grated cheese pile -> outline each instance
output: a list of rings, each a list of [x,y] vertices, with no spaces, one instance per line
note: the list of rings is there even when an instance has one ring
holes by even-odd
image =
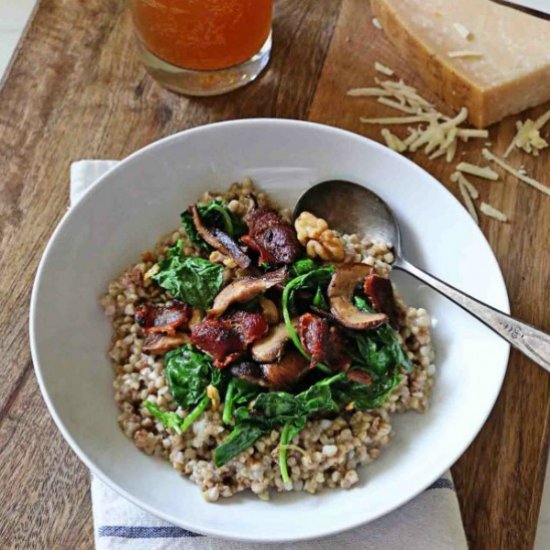
[[[348,90],[347,95],[354,97],[374,97],[380,103],[402,112],[405,116],[374,118],[360,117],[361,122],[368,124],[391,125],[408,125],[408,136],[400,137],[384,128],[381,133],[388,147],[401,153],[418,151],[422,148],[424,152],[431,159],[445,156],[447,162],[451,162],[455,156],[459,139],[465,142],[472,138],[487,138],[489,134],[487,130],[460,127],[467,120],[468,112],[465,107],[454,117],[449,117],[436,110],[434,105],[421,96],[414,87],[405,84],[403,80],[388,80],[382,81],[375,77],[376,87],[357,88]],[[375,67],[377,71],[390,75],[393,71],[380,63],[376,63]]]
[[[468,116],[468,111],[463,107],[455,117],[447,116],[438,111],[433,104],[420,95],[414,87],[408,85],[402,80],[382,80],[375,78],[376,86],[349,89],[347,95],[353,97],[372,97],[382,104],[405,114],[398,116],[372,118],[360,117],[360,121],[366,124],[381,125],[407,125],[408,136],[400,136],[386,128],[381,129],[381,135],[389,148],[400,153],[422,151],[432,159],[444,156],[447,162],[453,162],[459,141],[467,142],[471,139],[489,138],[488,130],[462,127]],[[479,197],[479,190],[463,175],[466,174],[492,181],[499,180],[499,174],[487,166],[480,166],[460,161],[451,177],[451,181],[457,183],[466,208],[475,221],[479,223],[475,202]],[[505,154],[505,159],[515,147],[536,156],[549,144],[540,136],[540,131],[550,120],[550,109],[534,121],[529,119],[523,122],[517,122],[517,133]],[[482,151],[483,158],[495,164],[521,181],[550,196],[550,188],[527,175],[523,167],[516,169],[484,147]],[[508,216],[488,203],[480,202],[479,211],[485,215],[501,222],[508,222]],[[449,57],[478,57],[479,53],[469,50],[448,52]],[[377,61],[374,66],[376,71],[392,77],[395,71]],[[460,24],[456,24],[455,28],[466,41],[471,39],[471,33]],[[492,146],[491,142],[485,141],[485,147]]]
[[[550,109],[534,121],[530,119],[525,120],[524,122],[518,121],[516,123],[517,132],[505,153],[503,158],[507,158],[512,151],[516,148],[520,149],[534,156],[539,156],[539,151],[549,146],[547,141],[540,136],[540,131],[550,119]]]

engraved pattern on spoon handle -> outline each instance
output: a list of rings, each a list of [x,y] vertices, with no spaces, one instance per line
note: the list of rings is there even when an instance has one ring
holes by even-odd
[[[427,273],[403,259],[399,258],[393,266],[407,272],[447,297],[477,318],[540,366],[550,372],[550,335],[543,332],[525,323],[521,322],[498,310],[477,300],[452,286]]]

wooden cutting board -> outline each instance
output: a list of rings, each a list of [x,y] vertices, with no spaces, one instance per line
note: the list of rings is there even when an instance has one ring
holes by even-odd
[[[385,116],[393,112],[370,99],[354,99],[344,96],[348,88],[371,85],[376,60],[393,68],[399,76],[429,96],[380,31],[372,25],[368,0],[277,0],[274,24],[274,55],[269,69],[255,84],[229,95],[207,99],[186,99],[163,90],[146,76],[137,59],[124,0],[89,0],[80,3],[57,0],[41,0],[0,90],[0,318],[2,370],[0,388],[0,495],[0,547],[89,548],[93,545],[88,473],[63,440],[46,411],[32,371],[27,332],[29,295],[38,260],[50,235],[68,205],[69,162],[83,158],[121,158],[156,139],[193,126],[226,119],[263,116],[308,119],[345,128],[380,141],[380,128],[360,124],[359,116]],[[453,469],[467,536],[473,548],[531,548],[534,539],[548,447],[548,420],[550,416],[550,376],[513,351],[503,391],[484,429]],[[513,222],[505,225],[483,217],[480,225],[495,251],[508,286],[513,314],[550,332],[550,245],[550,198],[506,176],[498,184],[480,182],[481,198],[508,213]],[[547,150],[537,159],[523,155],[520,162],[532,176],[550,185],[550,154]],[[443,161],[428,161],[421,154],[411,157],[459,196],[449,179],[452,168]],[[490,129],[494,152],[503,152],[514,134],[515,117]],[[464,159],[476,162],[483,142],[463,145]],[[528,113],[531,118],[549,108],[549,104]]]

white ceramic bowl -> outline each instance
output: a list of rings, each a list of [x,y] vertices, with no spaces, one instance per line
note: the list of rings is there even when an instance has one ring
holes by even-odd
[[[225,189],[231,182],[248,175],[280,202],[291,206],[299,193],[309,185],[328,179],[346,179],[365,184],[383,197],[394,208],[404,232],[404,249],[411,260],[434,274],[494,306],[508,312],[508,299],[500,270],[486,240],[463,208],[442,185],[409,160],[370,140],[334,128],[298,121],[261,119],[212,124],[168,137],[133,154],[100,179],[64,217],[50,240],[40,265],[33,290],[30,322],[32,354],[40,386],[49,409],[63,435],[84,463],[100,478],[131,501],[174,524],[204,534],[253,541],[289,541],[322,536],[348,529],[388,513],[421,492],[457,460],[484,424],[497,396],[506,370],[509,346],[455,305],[403,274],[394,277],[409,304],[427,308],[433,314],[438,373],[430,410],[424,415],[413,413],[394,417],[395,438],[378,461],[362,469],[359,486],[349,491],[329,489],[317,495],[282,493],[266,503],[247,493],[214,505],[204,501],[198,488],[164,462],[141,453],[119,430],[112,386],[113,374],[107,355],[112,330],[97,301],[110,280],[132,263],[164,233],[178,226],[180,212],[206,189]]]

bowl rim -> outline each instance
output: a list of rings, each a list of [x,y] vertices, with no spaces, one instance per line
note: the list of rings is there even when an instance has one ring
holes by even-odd
[[[337,534],[369,523],[397,509],[418,496],[447,471],[468,448],[484,426],[493,409],[502,387],[509,363],[510,345],[506,344],[507,348],[501,377],[495,385],[493,395],[487,401],[486,410],[479,428],[464,442],[458,455],[440,471],[433,475],[431,481],[403,497],[399,497],[389,506],[383,507],[368,519],[363,521],[352,521],[348,524],[335,528],[319,526],[318,533],[296,537],[258,538],[254,536],[239,535],[205,527],[198,527],[187,522],[184,518],[174,517],[160,511],[127,491],[95,465],[71,434],[55,408],[52,398],[49,393],[41,369],[35,335],[36,311],[40,282],[47,261],[58,234],[62,232],[69,219],[78,215],[78,211],[90,198],[99,189],[120,171],[124,171],[127,164],[139,157],[182,137],[213,131],[220,127],[237,126],[299,126],[329,133],[356,140],[390,155],[402,162],[408,163],[411,170],[416,170],[439,186],[450,200],[457,200],[452,193],[433,176],[419,165],[373,140],[357,133],[321,123],[283,118],[252,118],[224,121],[206,124],[180,131],[152,142],[119,161],[89,186],[83,193],[75,205],[70,206],[59,221],[43,251],[34,279],[30,302],[29,327],[29,339],[34,369],[40,390],[48,410],[61,434],[71,448],[92,474],[130,502],[155,516],[172,524],[199,534],[230,540],[248,542],[275,543],[306,541]],[[487,246],[500,278],[498,282],[501,287],[501,310],[506,313],[510,313],[509,299],[505,281],[498,261],[487,239],[475,222],[470,219],[468,223],[472,223]]]

